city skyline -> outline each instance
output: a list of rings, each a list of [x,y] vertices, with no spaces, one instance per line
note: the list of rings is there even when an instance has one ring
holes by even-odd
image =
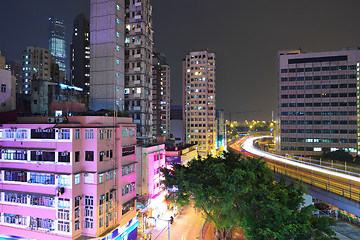
[[[181,105],[181,92],[175,90],[181,88],[181,62],[183,57],[188,51],[206,49],[217,53],[218,71],[217,105],[219,109],[229,110],[235,112],[253,110],[259,110],[259,112],[245,113],[241,115],[233,115],[233,120],[240,120],[256,118],[270,120],[272,110],[275,110],[275,103],[276,55],[278,50],[305,49],[315,52],[324,51],[335,51],[345,47],[360,46],[360,35],[355,31],[357,19],[356,9],[360,2],[353,1],[349,4],[345,4],[335,1],[319,1],[315,2],[305,1],[290,3],[283,1],[272,2],[262,1],[257,3],[253,2],[231,1],[226,7],[222,6],[221,2],[212,0],[191,2],[191,8],[189,8],[190,1],[172,1],[171,4],[163,0],[153,1],[154,8],[155,50],[159,52],[164,52],[172,69],[172,104]],[[1,20],[1,27],[3,31],[10,34],[0,40],[0,47],[4,56],[9,60],[20,59],[21,55],[21,50],[29,46],[47,47],[48,18],[52,16],[64,19],[67,27],[67,40],[69,44],[73,29],[72,22],[76,14],[83,13],[89,18],[89,0],[65,1],[53,8],[53,2],[41,0],[31,4],[26,1],[16,1],[8,2],[6,7],[0,10]],[[5,19],[12,19],[16,10],[17,18],[9,23]],[[22,28],[24,22],[32,23],[26,28]],[[238,96],[238,101],[231,100],[234,95]],[[242,105],[238,102],[245,102],[249,105]],[[200,17],[199,12],[204,13],[204,17]],[[182,37],[186,32],[188,37]],[[227,54],[233,51],[237,54]],[[215,35],[213,29],[218,31]],[[246,86],[246,91],[241,90]]]

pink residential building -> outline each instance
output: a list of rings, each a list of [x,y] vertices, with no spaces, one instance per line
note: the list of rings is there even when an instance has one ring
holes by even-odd
[[[143,232],[152,224],[148,224],[148,218],[155,218],[165,212],[167,207],[163,202],[165,194],[161,185],[161,181],[165,179],[161,176],[160,168],[165,168],[165,144],[154,144],[156,145],[142,146],[137,146],[137,193],[141,200],[145,200],[145,204],[142,206],[138,205],[141,209],[139,215],[139,233]]]
[[[34,239],[123,239],[134,240],[137,236],[136,199],[136,125],[132,124],[132,118],[118,118],[99,116],[75,116],[67,118],[55,118],[41,117],[19,118],[18,124],[5,124],[0,127],[0,144],[1,148],[0,161],[0,210],[1,214],[0,223],[0,233]]]

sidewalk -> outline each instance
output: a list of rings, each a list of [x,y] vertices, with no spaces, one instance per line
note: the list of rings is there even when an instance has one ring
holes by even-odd
[[[147,236],[147,240],[149,240],[150,239],[149,236],[151,233],[151,240],[155,240],[156,239],[163,234],[168,234],[166,233],[168,230],[168,218],[169,220],[171,215],[172,216],[173,211],[171,210],[167,210],[167,212],[161,216],[160,217],[160,218],[156,220],[156,226],[151,228],[146,229],[144,233],[140,234],[138,234],[137,239],[138,240],[145,240],[145,235]]]

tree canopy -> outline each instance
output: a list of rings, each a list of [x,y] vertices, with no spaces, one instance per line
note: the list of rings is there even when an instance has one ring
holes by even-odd
[[[292,183],[287,185],[284,181],[274,182],[274,175],[265,162],[255,158],[240,159],[240,155],[231,152],[224,154],[224,157],[216,157],[208,156],[204,159],[195,159],[189,162],[187,166],[174,164],[174,170],[162,169],[165,177],[164,185],[168,187],[177,186],[179,191],[169,194],[169,199],[176,199],[177,204],[186,205],[190,203],[190,199],[194,198],[194,207],[202,210],[207,219],[213,221],[221,239],[225,238],[232,229],[239,227],[243,228],[248,239],[311,239],[333,239],[334,232],[328,227],[332,223],[326,219],[319,223],[313,224],[312,216],[313,206],[300,208],[304,200],[303,195],[306,190],[302,185],[298,186]],[[315,238],[319,235],[323,238]]]

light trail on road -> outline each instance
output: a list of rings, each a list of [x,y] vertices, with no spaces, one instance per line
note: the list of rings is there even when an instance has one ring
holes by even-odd
[[[271,169],[275,172],[308,184],[325,190],[331,192],[359,203],[360,201],[360,177],[349,175],[352,174],[359,175],[348,171],[344,173],[335,172],[339,169],[334,169],[333,172],[331,167],[325,167],[296,160],[262,151],[254,147],[254,141],[265,138],[272,138],[272,136],[263,136],[255,137],[247,136],[235,142],[230,148],[242,154],[247,157],[253,157],[262,158],[262,160],[266,161],[270,169]]]

